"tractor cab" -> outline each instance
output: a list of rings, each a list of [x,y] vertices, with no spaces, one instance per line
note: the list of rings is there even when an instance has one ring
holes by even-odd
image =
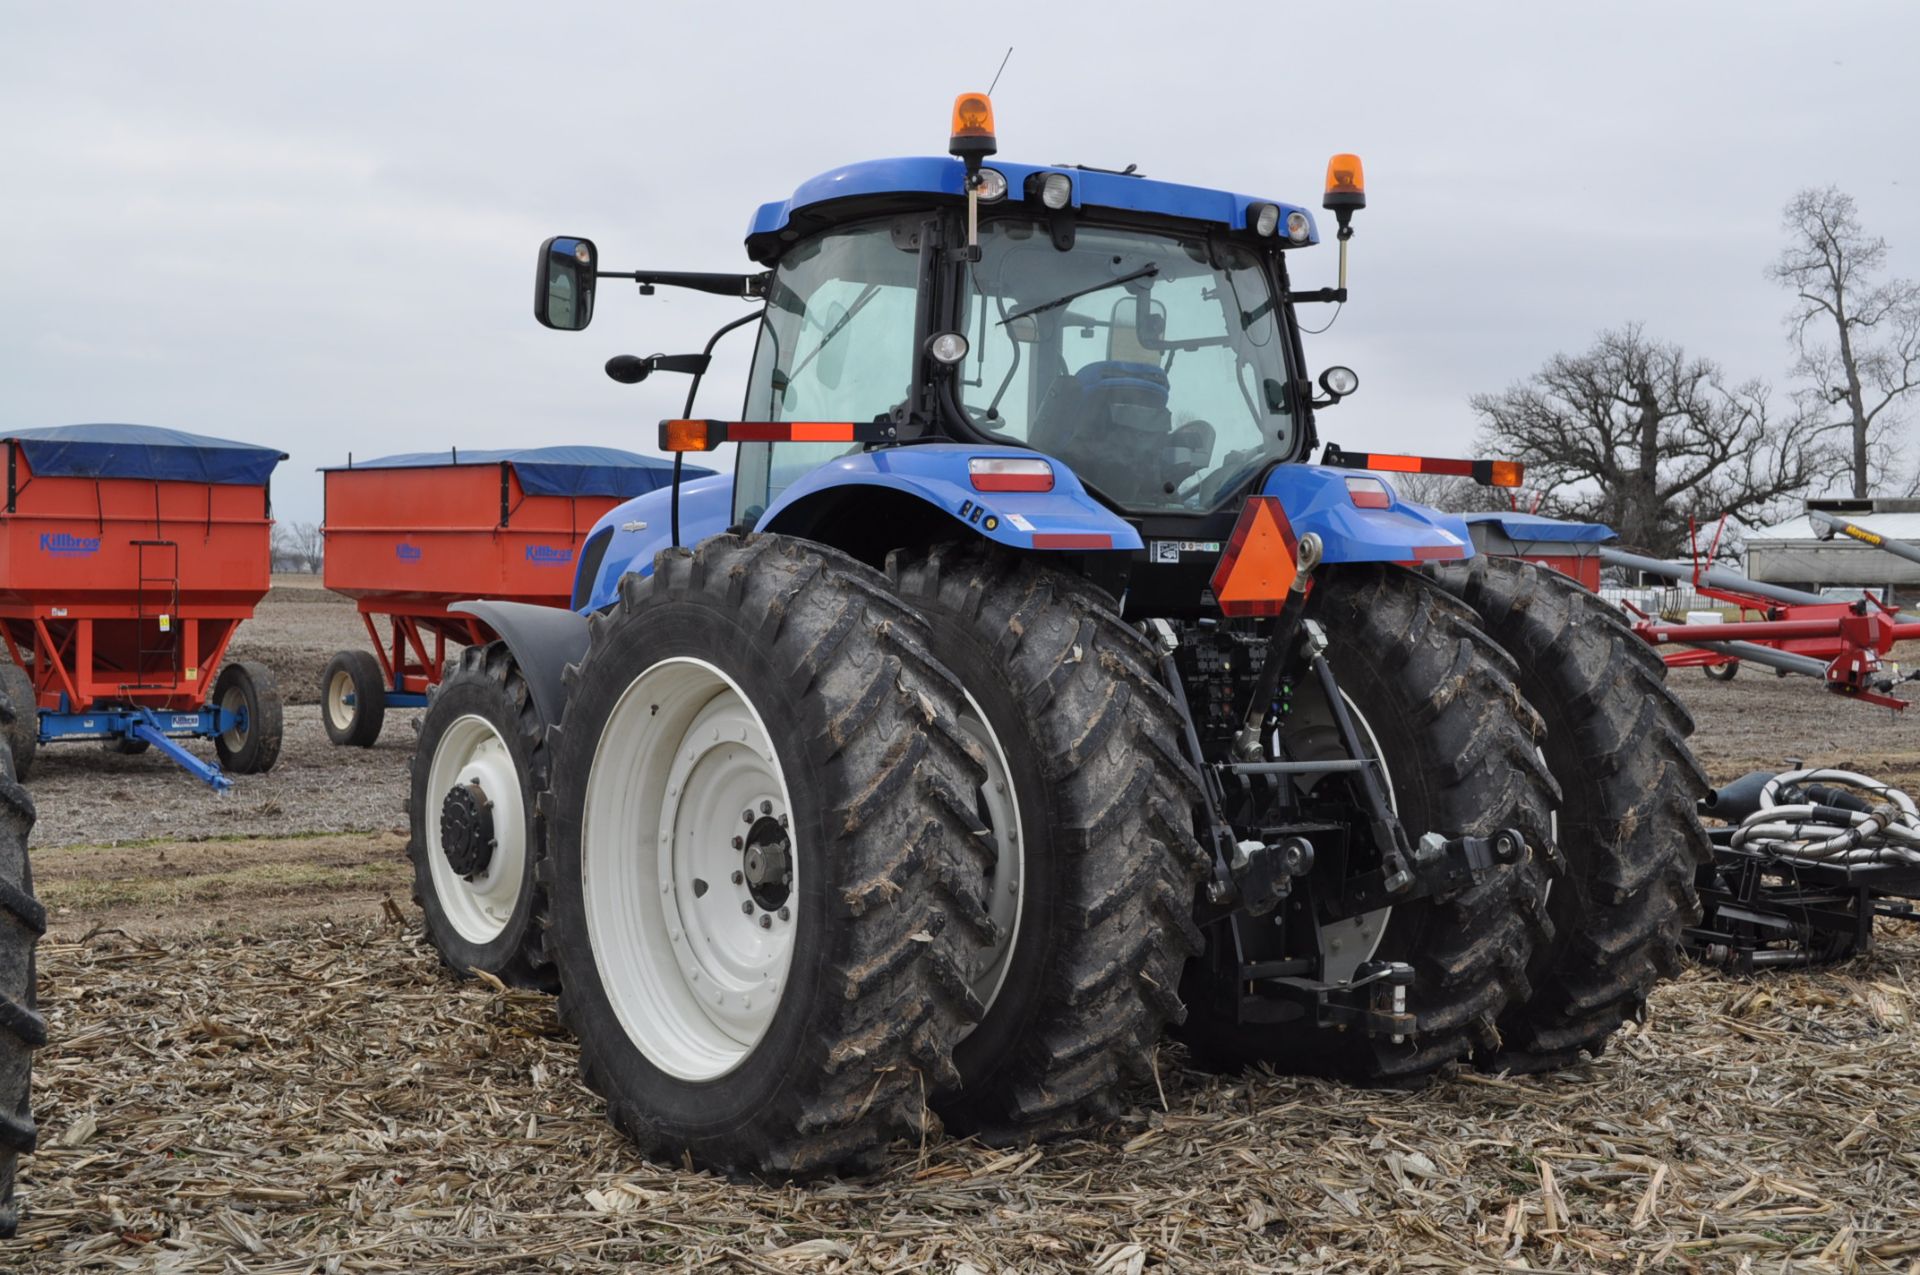
[[[1297,303],[1345,300],[1345,288],[1293,289],[1287,255],[1320,242],[1314,214],[1281,201],[1149,179],[1131,170],[997,162],[990,102],[970,93],[957,103],[948,156],[861,161],[820,175],[752,216],[745,246],[764,274],[723,276],[601,272],[590,241],[560,237],[544,246],[535,309],[550,327],[579,328],[591,317],[596,279],[634,278],[644,293],[663,283],[763,299],[742,421],[760,430],[694,430],[693,448],[740,443],[725,525],[818,537],[831,525],[837,546],[878,564],[904,527],[914,541],[952,535],[951,517],[1013,548],[1094,553],[1082,571],[1156,615],[1205,610],[1209,574],[1247,499],[1279,464],[1307,461],[1316,441],[1314,415],[1358,386],[1351,370],[1327,368],[1316,394],[1294,317]],[[836,460],[892,453],[878,468],[924,465],[943,452],[962,477],[957,493],[876,481],[855,518],[847,491],[861,479]],[[1339,219],[1342,252],[1365,187],[1357,157],[1336,156],[1325,202]],[[1085,508],[1058,526],[1042,526],[1062,502],[1038,514],[1004,498],[1018,492],[1056,492]],[[972,468],[986,462],[1002,469],[983,484]],[[830,490],[811,489],[832,468]],[[1410,535],[1432,536],[1422,519]]]

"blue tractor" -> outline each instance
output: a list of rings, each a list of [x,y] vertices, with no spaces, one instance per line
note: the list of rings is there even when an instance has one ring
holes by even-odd
[[[1350,454],[1320,443],[1320,417],[1358,387],[1344,367],[1311,376],[1297,311],[1345,299],[1346,242],[1365,190],[1357,158],[1333,159],[1324,203],[1339,227],[1339,287],[1296,286],[1294,257],[1319,242],[1316,215],[1299,206],[1096,168],[998,163],[989,100],[959,99],[948,156],[861,162],[819,176],[754,214],[745,242],[754,273],[609,272],[590,239],[558,236],[540,248],[534,313],[549,329],[585,329],[604,280],[738,296],[752,307],[695,353],[611,359],[615,380],[691,374],[684,416],[659,427],[674,457],[737,444],[735,469],[630,500],[598,523],[581,556],[571,612],[475,601],[499,641],[467,650],[426,713],[412,775],[411,854],[430,936],[449,966],[557,991],[588,1082],[647,1154],[729,1170],[804,1176],[851,1166],[929,1122],[998,1140],[1044,1136],[1116,1117],[1170,1029],[1201,1066],[1265,1066],[1371,1082],[1411,1082],[1462,1059],[1498,1069],[1548,1069],[1596,1052],[1676,960],[1706,842],[1692,808],[1705,787],[1658,659],[1596,598],[1550,571],[1474,554],[1462,520],[1401,500],[1377,470],[1421,468],[1516,483],[1516,465]],[[699,418],[694,399],[716,342],[743,325],[758,338],[741,420]]]

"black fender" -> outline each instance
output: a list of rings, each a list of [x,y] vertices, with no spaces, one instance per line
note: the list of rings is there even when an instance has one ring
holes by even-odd
[[[516,602],[478,600],[450,604],[448,611],[474,617],[494,632],[507,646],[527,684],[541,718],[549,725],[559,723],[567,698],[562,674],[568,665],[582,660],[588,646],[588,618],[571,610]]]

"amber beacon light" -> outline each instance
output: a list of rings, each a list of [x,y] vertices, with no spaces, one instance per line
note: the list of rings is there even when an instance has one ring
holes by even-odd
[[[949,153],[972,162],[996,153],[997,147],[993,110],[990,98],[985,93],[963,93],[956,98],[953,109]]]

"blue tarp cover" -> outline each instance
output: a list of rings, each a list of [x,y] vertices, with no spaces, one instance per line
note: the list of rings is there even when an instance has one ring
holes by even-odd
[[[233,485],[265,485],[277,463],[288,456],[274,448],[203,436],[167,428],[130,424],[79,424],[38,429],[18,430],[0,434],[0,441],[18,441],[34,475],[56,477],[137,478]]]
[[[1537,515],[1512,512],[1483,512],[1463,515],[1467,523],[1492,523],[1511,540],[1519,541],[1575,543],[1599,543],[1617,539],[1617,533],[1603,524],[1564,521]]]
[[[351,470],[511,464],[518,474],[523,489],[530,495],[635,497],[671,484],[672,460],[638,455],[614,448],[591,446],[560,445],[537,448],[505,449],[451,449],[447,451],[400,454],[327,467],[325,473]],[[683,466],[684,479],[709,475],[713,470],[689,464]]]

